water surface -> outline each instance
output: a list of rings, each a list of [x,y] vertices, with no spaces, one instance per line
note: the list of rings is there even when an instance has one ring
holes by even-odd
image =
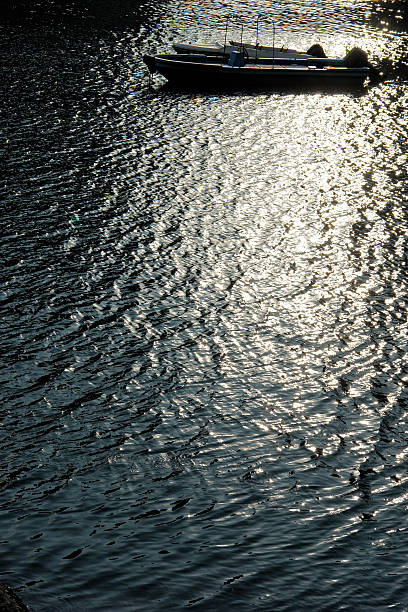
[[[1,499],[0,580],[12,584],[35,610],[139,610],[183,609],[328,610],[407,609],[407,327],[407,83],[397,76],[361,92],[204,92],[170,90],[159,77],[150,88],[142,54],[155,49],[169,51],[173,40],[221,39],[227,7],[253,23],[259,13],[264,14],[263,41],[271,42],[274,22],[278,41],[303,49],[319,41],[329,54],[340,55],[357,43],[375,59],[389,57],[391,66],[405,61],[407,33],[391,23],[388,29],[371,2],[292,1],[270,5],[235,0],[233,4],[192,0],[188,2],[144,3],[131,10],[126,3],[65,15],[15,17],[2,27],[1,41],[4,63],[2,128],[6,136],[6,178],[1,217]]]

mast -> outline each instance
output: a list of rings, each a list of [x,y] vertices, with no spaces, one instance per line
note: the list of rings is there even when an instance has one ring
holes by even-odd
[[[257,62],[258,58],[258,44],[259,26],[259,15],[257,16],[256,27],[256,43],[255,58],[255,62]]]
[[[226,55],[226,51],[227,37],[228,24],[230,15],[227,15],[226,22],[225,30],[224,45],[224,56]]]
[[[272,51],[273,59],[273,68],[275,64],[275,22],[272,22],[273,30],[273,53]]]

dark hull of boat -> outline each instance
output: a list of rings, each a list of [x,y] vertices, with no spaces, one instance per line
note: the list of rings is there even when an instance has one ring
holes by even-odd
[[[196,59],[193,61],[181,60],[166,56],[145,56],[144,60],[151,72],[157,72],[163,76],[170,82],[190,86],[206,86],[266,88],[287,85],[294,87],[310,84],[335,85],[346,84],[362,85],[369,75],[369,68],[354,68],[326,66],[320,67],[291,64],[286,65],[256,64],[248,64],[242,67],[230,66],[224,63],[218,63],[207,60],[201,62]]]

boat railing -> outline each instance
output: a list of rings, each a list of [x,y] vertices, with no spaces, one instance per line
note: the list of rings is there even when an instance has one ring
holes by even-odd
[[[225,25],[223,54],[225,56],[227,55],[228,37],[228,32],[230,28],[234,26],[240,29],[240,40],[238,46],[241,52],[245,54],[245,47],[243,38],[244,30],[244,26],[248,29],[254,27],[256,36],[255,45],[255,62],[257,62],[259,57],[259,51],[260,47],[259,40],[259,29],[261,20],[265,23],[269,23],[271,22],[261,15],[258,15],[254,26],[249,23],[247,19],[245,19],[241,16],[230,14],[226,15]],[[272,21],[272,38],[273,40],[272,45],[273,49],[272,53],[273,57],[273,66],[275,63],[275,36],[276,32],[275,21]]]

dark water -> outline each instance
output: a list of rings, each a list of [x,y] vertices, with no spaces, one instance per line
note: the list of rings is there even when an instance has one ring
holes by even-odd
[[[52,12],[15,15],[1,26],[3,167],[6,171],[1,208],[1,534],[0,581],[11,583],[35,610],[365,610],[407,610],[408,511],[408,315],[407,81],[396,77],[360,93],[330,92],[179,92],[166,89],[158,79],[150,90],[141,54],[151,49],[171,50],[171,40],[222,39],[222,19],[230,9],[253,21],[259,12],[268,14],[262,40],[271,40],[271,22],[276,20],[278,40],[302,48],[319,41],[330,54],[342,55],[355,44],[395,66],[406,62],[407,34],[396,16],[386,29],[384,5],[326,0],[273,3],[237,1],[227,7],[218,1],[185,1],[85,5],[68,14]]]

